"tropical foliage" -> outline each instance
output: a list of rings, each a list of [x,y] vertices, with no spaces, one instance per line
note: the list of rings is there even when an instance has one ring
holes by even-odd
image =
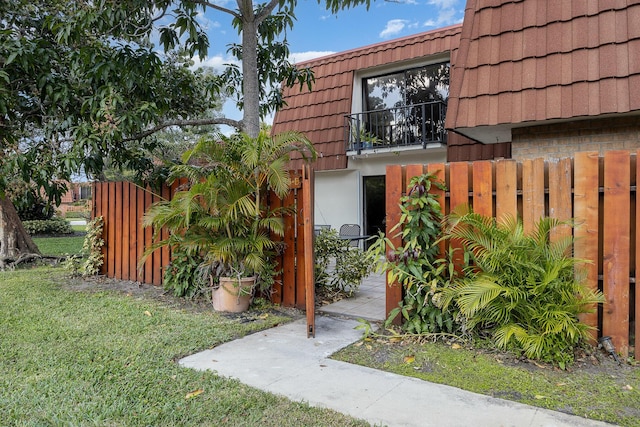
[[[401,218],[392,231],[404,242],[396,248],[388,237],[381,235],[369,249],[368,257],[376,266],[377,271],[386,272],[390,283],[397,282],[403,286],[404,295],[400,305],[390,313],[389,323],[401,313],[404,320],[403,327],[408,333],[429,333],[453,332],[456,326],[451,308],[444,310],[439,302],[440,294],[454,272],[450,265],[441,259],[437,242],[441,235],[442,212],[437,196],[430,191],[433,186],[444,190],[444,186],[432,173],[411,178],[407,194],[400,199]]]
[[[527,357],[555,363],[563,366],[573,361],[574,347],[586,338],[590,327],[578,321],[578,315],[593,311],[597,302],[602,302],[602,295],[586,288],[580,280],[580,261],[571,256],[572,236],[551,239],[551,231],[562,224],[569,227],[569,223],[550,218],[542,218],[530,232],[526,233],[521,221],[511,218],[500,221],[471,212],[452,215],[449,219],[447,237],[461,242],[470,254],[473,262],[464,272],[464,277],[457,280],[443,290],[445,308],[454,306],[459,310],[467,328],[478,333],[488,330],[498,348],[520,350]]]
[[[315,158],[315,152],[310,141],[298,133],[286,133],[272,137],[263,131],[256,139],[243,134],[228,137],[217,135],[202,139],[194,149],[186,153],[184,158],[185,164],[173,167],[172,179],[186,178],[188,188],[176,193],[172,200],[160,202],[152,206],[144,216],[143,225],[155,227],[156,232],[165,226],[171,235],[146,251],[147,255],[160,246],[168,245],[189,255],[202,257],[201,272],[207,277],[229,276],[234,277],[259,276],[265,288],[271,285],[273,269],[269,258],[279,250],[279,244],[271,237],[284,235],[283,208],[267,206],[267,191],[271,191],[283,198],[292,186],[292,180],[287,167],[290,153],[294,151],[299,152],[305,158]]]

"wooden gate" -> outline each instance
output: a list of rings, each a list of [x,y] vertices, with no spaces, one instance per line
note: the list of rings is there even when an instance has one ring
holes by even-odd
[[[638,153],[631,154],[627,151],[609,151],[601,157],[595,152],[576,153],[574,157],[552,161],[540,159],[522,161],[506,160],[399,166],[388,166],[386,182],[387,235],[391,236],[390,230],[400,220],[399,199],[404,193],[410,179],[425,172],[435,173],[446,185],[448,192],[433,190],[440,193],[440,203],[446,215],[459,204],[470,204],[475,212],[498,218],[507,214],[516,215],[523,219],[525,229],[530,229],[541,216],[548,216],[563,219],[575,218],[576,224],[573,232],[575,237],[574,256],[590,261],[585,265],[588,287],[603,290],[606,301],[597,312],[582,319],[585,323],[597,327],[601,335],[610,335],[616,348],[625,358],[635,335],[635,359],[640,358],[640,346],[636,343],[640,332],[640,324],[636,320],[640,305],[638,294],[637,273],[640,269],[640,255],[636,249],[640,244],[640,198],[636,197],[637,184],[640,180],[640,167],[637,163]],[[402,296],[402,288],[392,285],[387,292],[387,312],[396,307]],[[572,232],[569,228],[557,230],[558,235]],[[394,245],[402,244],[396,239]]]

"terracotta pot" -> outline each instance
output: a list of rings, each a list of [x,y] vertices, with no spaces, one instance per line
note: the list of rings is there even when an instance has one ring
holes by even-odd
[[[248,310],[252,296],[256,278],[254,277],[248,277],[239,279],[230,277],[219,277],[220,285],[212,289],[212,301],[214,310],[219,311],[234,312],[236,313]]]

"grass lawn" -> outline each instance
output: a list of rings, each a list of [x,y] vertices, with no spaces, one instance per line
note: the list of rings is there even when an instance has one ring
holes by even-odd
[[[64,286],[64,270],[47,267],[0,273],[0,419],[3,425],[24,426],[30,425],[191,426],[351,426],[367,424],[328,410],[314,408],[263,392],[207,372],[199,372],[179,367],[176,361],[181,357],[216,345],[241,335],[286,321],[286,317],[268,311],[250,321],[222,316],[214,312],[175,307],[142,296],[106,291],[80,291]]]
[[[502,353],[483,352],[457,345],[447,345],[443,343],[419,343],[383,337],[366,339],[342,350],[333,356],[335,359],[422,379],[431,382],[444,384],[487,395],[626,426],[640,426],[640,367],[627,365],[619,366],[605,356],[596,356],[587,354],[569,371],[563,371],[547,366],[530,363]]]
[[[38,248],[43,255],[59,256],[79,254],[81,252],[84,240],[84,236],[80,236],[72,235],[74,236],[56,237],[34,237],[33,239]]]

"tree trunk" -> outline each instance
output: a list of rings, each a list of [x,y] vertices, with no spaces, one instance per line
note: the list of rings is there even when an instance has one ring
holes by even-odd
[[[243,110],[243,130],[252,138],[257,137],[260,131],[260,86],[258,70],[258,55],[257,24],[252,2],[245,2],[242,12],[243,17],[242,38],[242,62],[244,103]]]
[[[39,250],[31,238],[27,233],[10,199],[6,198],[0,198],[0,261],[8,258],[15,259],[19,256],[25,254],[34,254],[41,255]]]

